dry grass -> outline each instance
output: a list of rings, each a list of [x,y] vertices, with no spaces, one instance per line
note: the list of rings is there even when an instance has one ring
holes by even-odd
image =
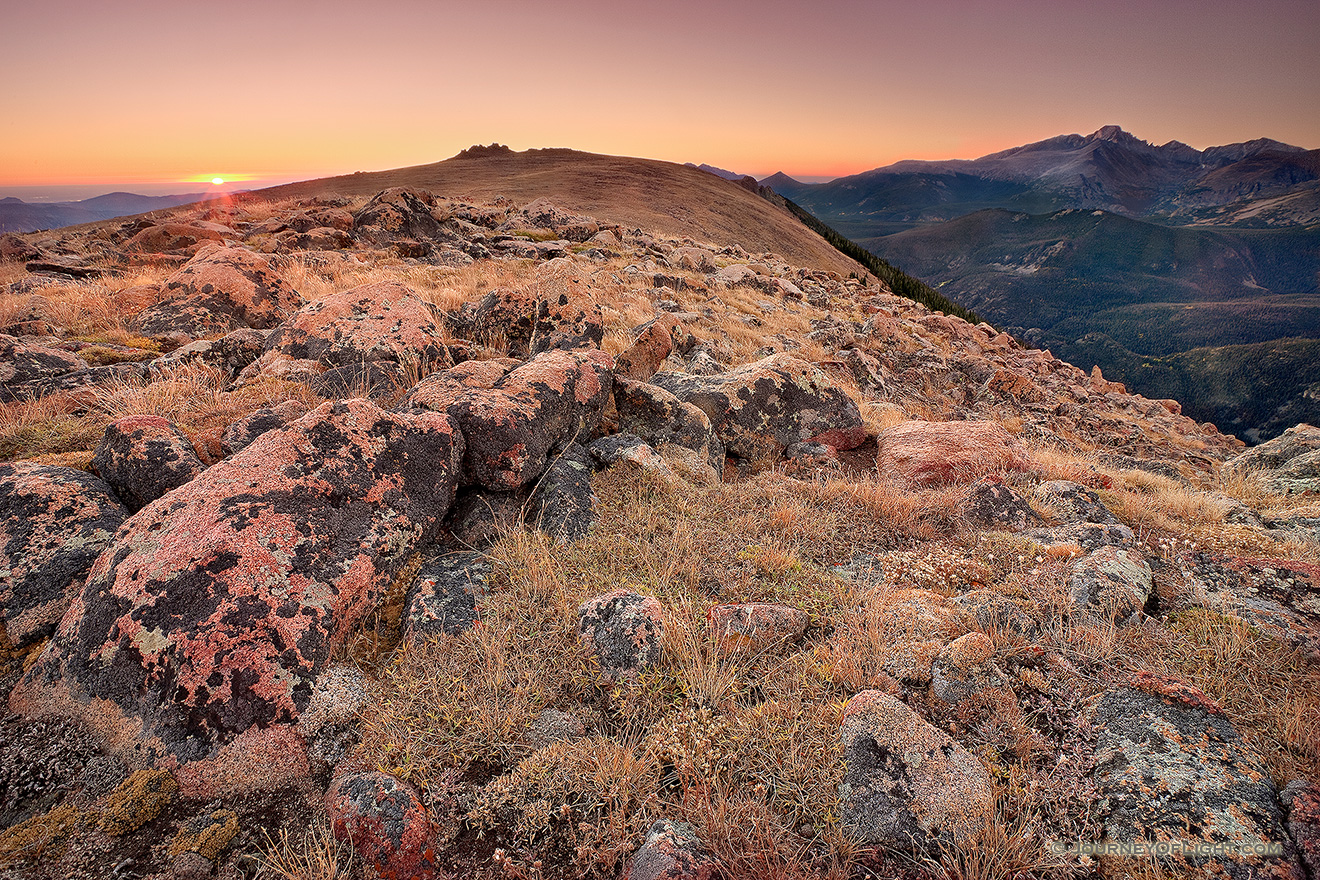
[[[354,857],[351,844],[335,838],[328,826],[323,823],[315,823],[300,833],[291,836],[287,827],[280,828],[277,835],[273,837],[263,830],[265,836],[256,876],[260,880],[353,880],[361,875],[362,866]]]

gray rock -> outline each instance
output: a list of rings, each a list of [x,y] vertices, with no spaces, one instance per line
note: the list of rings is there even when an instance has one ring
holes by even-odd
[[[663,627],[663,610],[657,599],[620,589],[584,602],[578,610],[579,638],[586,652],[598,662],[601,679],[606,682],[625,681],[635,684],[640,674],[654,665],[659,660]]]
[[[405,635],[410,638],[459,633],[471,627],[477,619],[476,599],[487,591],[492,567],[482,554],[474,552],[458,552],[428,559],[419,570],[415,582],[405,595],[403,622]]]
[[[1113,621],[1126,621],[1141,611],[1153,590],[1153,578],[1150,566],[1136,551],[1114,547],[1101,547],[1077,562],[1070,580],[1070,597],[1074,606],[1080,610],[1088,610]]]

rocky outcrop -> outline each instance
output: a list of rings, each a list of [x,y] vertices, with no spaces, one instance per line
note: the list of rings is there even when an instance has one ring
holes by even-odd
[[[858,694],[845,706],[840,734],[847,768],[840,792],[842,825],[858,842],[911,852],[942,845],[969,843],[993,818],[993,793],[988,772],[972,755],[940,731],[925,722],[899,700],[881,691],[869,690]]]
[[[185,484],[203,472],[206,467],[198,457],[191,443],[176,426],[163,417],[141,415],[126,417],[110,424],[94,453],[91,464],[92,470],[106,482],[129,510],[135,512],[168,492]]]
[[[273,270],[267,260],[243,248],[209,244],[200,249],[192,259],[166,281],[163,301],[138,314],[134,321],[140,331],[148,335],[180,331],[196,336],[211,335],[245,327],[264,329],[275,327],[302,306],[302,297]]]
[[[855,401],[811,364],[785,354],[776,354],[725,373],[707,377],[665,372],[654,375],[652,383],[702,410],[729,454],[752,463],[769,463],[779,458],[787,447],[800,442],[816,442],[842,449],[851,449],[863,443],[866,433]]]
[[[1299,424],[1285,431],[1282,435],[1242,453],[1225,463],[1225,471],[1241,475],[1257,474],[1275,491],[1285,492],[1320,491],[1320,428],[1306,424]]]
[[[456,331],[466,339],[496,348],[503,348],[513,357],[531,357],[542,352],[600,346],[604,333],[600,308],[577,288],[583,285],[579,278],[548,285],[561,289],[543,293],[540,289],[492,291],[476,304],[468,304],[454,316]]]
[[[397,243],[400,239],[422,242],[441,233],[441,224],[432,211],[435,201],[431,193],[410,187],[395,187],[378,193],[363,208],[353,215],[353,228],[357,237],[367,243],[382,246]]]
[[[0,464],[0,612],[10,645],[24,647],[51,635],[67,607],[71,591],[81,587],[97,556],[108,547],[128,513],[104,482],[93,475],[74,469],[23,462]]]
[[[432,535],[452,501],[463,441],[449,418],[436,414],[396,415],[360,400],[325,405],[283,429],[268,432],[238,454],[143,509],[117,537],[112,550],[101,555],[47,650],[10,698],[13,709],[30,714],[52,712],[80,717],[120,749],[141,749],[166,766],[180,766],[180,784],[195,796],[236,787],[265,787],[306,772],[305,746],[292,727],[307,704],[315,679],[356,622],[373,607],[412,549]],[[237,760],[245,774],[232,774]]]
[[[1176,870],[1214,871],[1232,878],[1303,878],[1294,847],[1286,831],[1277,792],[1259,755],[1248,746],[1221,711],[1201,694],[1183,684],[1147,674],[1130,686],[1108,690],[1096,706],[1093,723],[1097,732],[1094,774],[1101,798],[1097,804],[1108,840],[1125,842],[1142,841],[1179,843],[1183,848],[1160,860]],[[1237,852],[1233,855],[1209,856],[1185,851],[1198,844],[1214,844]],[[1260,856],[1254,850],[1262,844],[1274,844],[1284,853],[1278,857]]]
[[[32,343],[27,343],[9,335],[0,335],[0,400],[11,400],[24,395],[19,387],[26,383],[49,379],[77,371],[87,370],[89,365],[81,358],[69,352]]]
[[[557,445],[578,438],[589,438],[597,426],[611,389],[610,356],[594,348],[571,352],[549,352],[504,373],[505,365],[497,365],[495,372],[502,374],[487,387],[463,382],[473,371],[460,368],[459,374],[435,373],[411,389],[399,409],[446,412],[454,418],[467,441],[461,481],[466,485],[477,484],[496,491],[517,490],[544,472],[551,450]]]

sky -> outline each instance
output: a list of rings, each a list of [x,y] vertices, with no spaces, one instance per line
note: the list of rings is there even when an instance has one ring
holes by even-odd
[[[206,191],[217,176],[230,188],[435,162],[476,143],[502,142],[516,149],[555,147],[712,165],[761,177],[780,170],[801,178],[840,176],[906,159],[971,158],[1044,138],[1117,124],[1153,144],[1176,139],[1200,148],[1266,136],[1312,149],[1320,144],[1320,3],[1311,0],[1037,0],[815,0],[682,0],[678,2],[502,0],[230,0],[222,4],[176,0],[0,0],[0,119],[0,194],[122,189],[154,193]]]

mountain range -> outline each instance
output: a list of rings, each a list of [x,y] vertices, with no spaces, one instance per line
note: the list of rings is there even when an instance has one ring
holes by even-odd
[[[169,208],[201,201],[207,198],[207,194],[201,192],[155,196],[147,196],[126,192],[114,192],[80,201],[39,203],[30,203],[15,197],[0,198],[0,233],[9,232],[14,233],[56,228]]]
[[[1098,364],[1106,375],[1156,397],[1173,371],[1182,387],[1204,387],[1217,379],[1205,370],[1233,369],[1258,351],[1216,351],[1226,346],[1256,346],[1287,338],[1309,341],[1287,346],[1283,366],[1257,387],[1237,384],[1237,391],[1188,399],[1186,411],[1252,440],[1275,435],[1299,419],[1320,416],[1320,153],[1265,138],[1200,150],[1176,141],[1154,146],[1113,125],[1087,135],[1065,135],[970,160],[904,161],[823,184],[806,184],[779,173],[761,181],[879,256],[902,267],[984,318],[1087,369]]]

